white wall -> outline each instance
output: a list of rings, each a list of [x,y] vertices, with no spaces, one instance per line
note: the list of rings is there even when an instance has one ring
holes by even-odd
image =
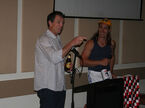
[[[145,93],[145,78],[144,80],[140,80],[139,84],[140,86],[140,91],[141,93]]]
[[[139,82],[140,87],[140,91],[141,93],[145,93],[145,78],[144,80],[140,80],[140,84]],[[145,105],[140,105],[140,108],[145,108]]]

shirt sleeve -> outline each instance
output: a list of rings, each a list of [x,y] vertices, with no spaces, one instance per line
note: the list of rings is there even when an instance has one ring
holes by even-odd
[[[49,60],[55,64],[59,63],[59,62],[63,61],[62,54],[62,48],[57,49],[55,43],[55,41],[53,39],[49,38],[43,38],[45,37],[41,38],[42,39],[38,40],[38,45],[40,49],[40,50],[48,60]]]

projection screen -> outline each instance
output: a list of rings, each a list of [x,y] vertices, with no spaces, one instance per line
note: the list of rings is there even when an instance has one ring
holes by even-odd
[[[96,18],[106,18],[123,19],[137,19],[137,20],[141,19],[142,4],[142,0],[55,0],[54,3],[54,10],[61,11],[68,17],[79,17]]]

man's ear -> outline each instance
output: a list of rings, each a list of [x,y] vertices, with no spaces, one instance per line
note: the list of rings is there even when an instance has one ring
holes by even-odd
[[[50,27],[52,24],[52,22],[50,21],[48,21]]]

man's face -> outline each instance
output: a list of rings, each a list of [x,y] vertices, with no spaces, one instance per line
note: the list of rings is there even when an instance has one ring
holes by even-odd
[[[53,22],[49,21],[48,23],[50,24],[49,29],[51,31],[56,35],[60,34],[63,28],[64,22],[64,18],[58,15],[57,14]]]
[[[110,32],[109,26],[107,24],[101,23],[99,26],[99,30],[98,28],[99,32],[99,37],[106,38],[108,33]]]

